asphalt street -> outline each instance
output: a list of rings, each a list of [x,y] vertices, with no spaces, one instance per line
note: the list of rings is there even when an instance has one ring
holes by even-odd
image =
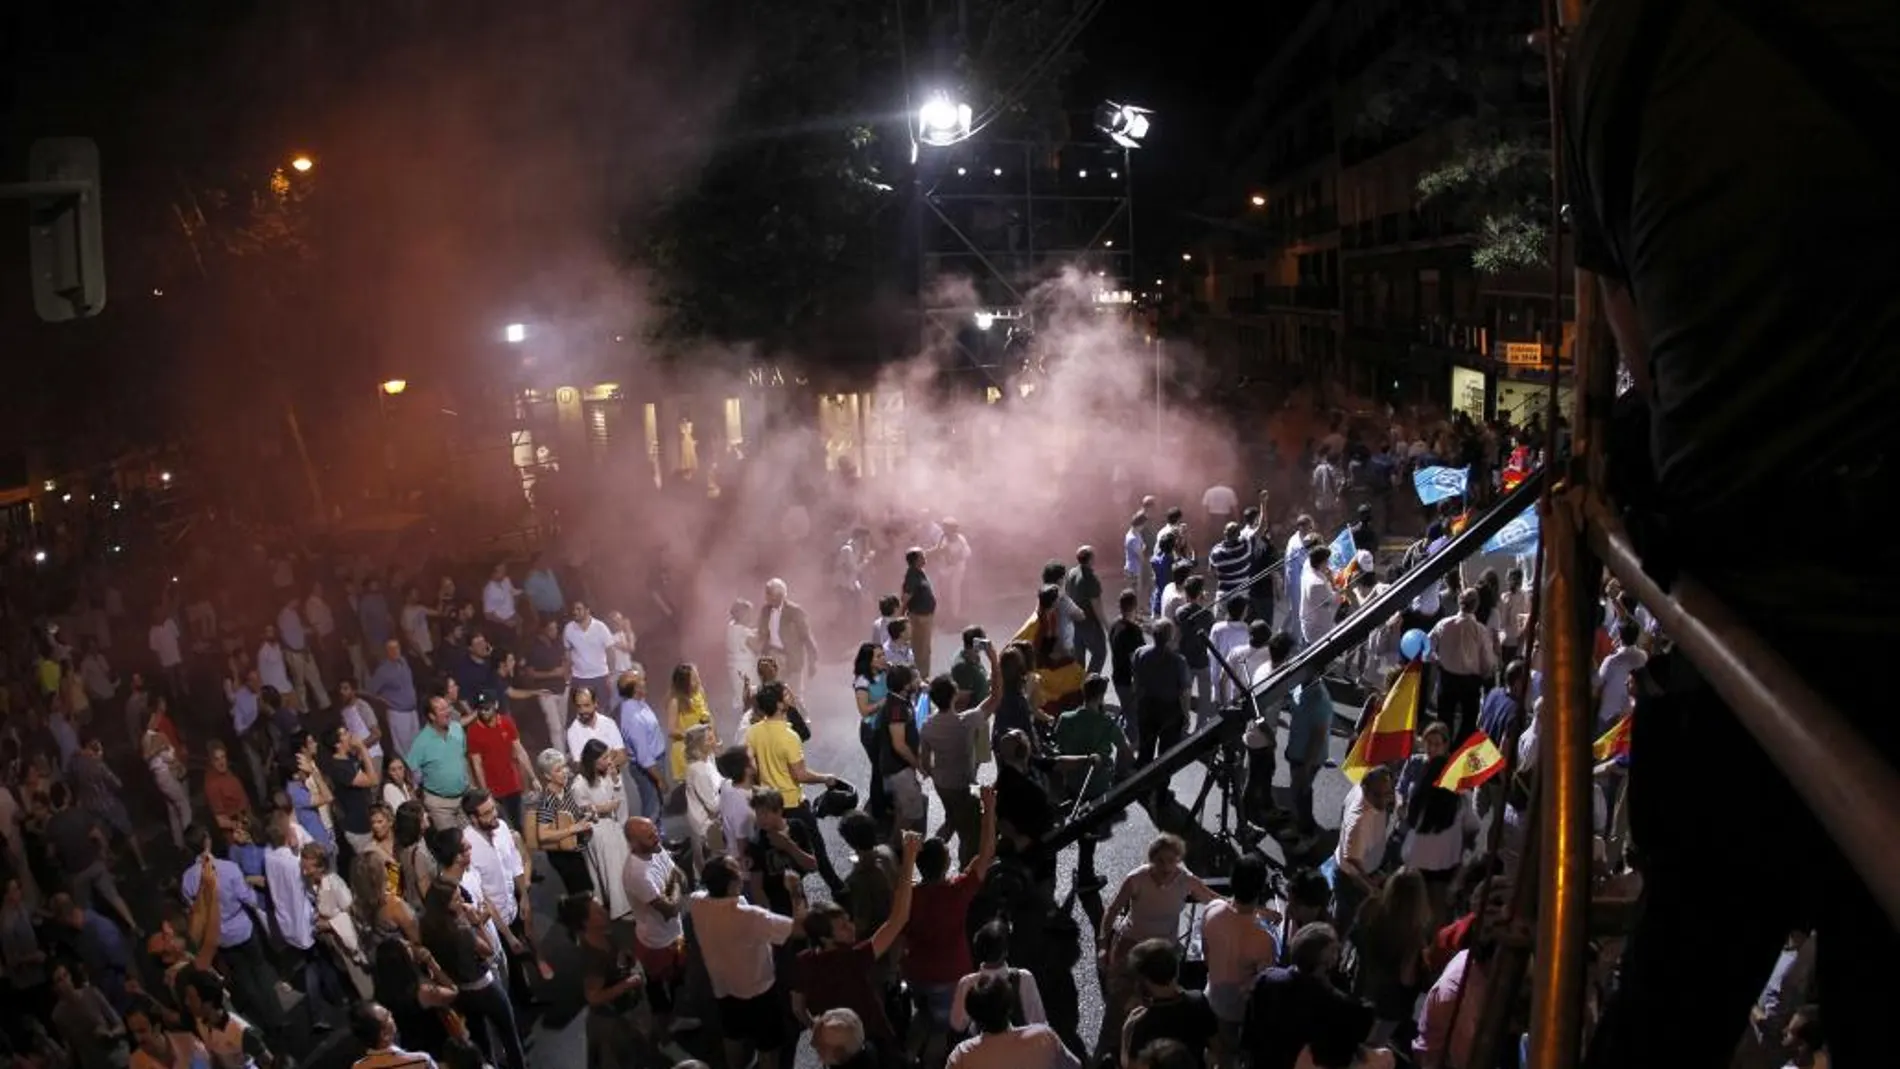
[[[572,952],[563,933],[546,931],[559,890],[559,880],[551,874],[535,885],[534,900],[544,951],[556,968],[557,976],[545,994],[552,1005],[538,1017],[531,1039],[530,1059],[536,1069],[579,1069],[586,1061]],[[855,707],[850,690],[850,666],[845,663],[822,664],[814,681],[800,689],[814,736],[805,749],[809,769],[840,775],[863,789],[870,769],[857,740]],[[1104,900],[1113,894],[1116,880],[1142,863],[1146,846],[1157,830],[1146,812],[1136,807],[1116,829],[1114,837],[1097,847],[1097,867],[1112,883],[1101,893]],[[1080,996],[1080,1036],[1092,1043],[1101,1023],[1102,1003],[1094,971],[1094,926],[1078,905],[1074,912],[1082,928],[1083,947],[1073,978]],[[1336,830],[1348,783],[1334,767],[1327,767],[1316,783],[1315,812],[1323,829]],[[1197,763],[1174,776],[1172,790],[1183,806],[1190,805],[1201,789],[1204,770]],[[1357,711],[1341,706],[1329,750],[1332,761],[1342,760],[1349,741],[1345,736]],[[848,868],[851,853],[836,836],[836,821],[822,821],[823,831],[832,857],[842,872]],[[1022,619],[998,610],[982,621],[993,636],[1012,633]],[[1059,870],[1058,901],[1066,899],[1074,869],[1073,847]],[[737,720],[731,709],[716,712],[720,738],[730,739]],[[829,897],[823,883],[815,876],[808,878],[806,889],[814,902]],[[1260,846],[1275,862],[1286,862],[1278,843],[1268,837]],[[1209,800],[1202,825],[1212,827],[1219,802],[1218,790]],[[941,825],[943,814],[931,791],[931,829]],[[800,1066],[816,1066],[808,1044],[800,1043]],[[1276,786],[1286,788],[1286,767],[1280,761]],[[1319,839],[1320,856],[1333,840],[1330,834]],[[994,776],[993,765],[981,774],[986,781]],[[1189,866],[1198,859],[1191,844]],[[688,1039],[687,1048],[700,1046]]]

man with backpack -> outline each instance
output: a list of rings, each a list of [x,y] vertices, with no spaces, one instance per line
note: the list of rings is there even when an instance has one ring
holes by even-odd
[[[949,1018],[952,1035],[969,1032],[973,1026],[982,1027],[984,1022],[973,1018],[969,1005],[970,996],[979,986],[988,982],[1000,983],[1008,992],[1006,1026],[1014,1029],[1047,1024],[1047,1017],[1034,974],[1009,964],[1009,928],[1001,919],[990,921],[978,930],[972,942],[973,955],[979,963],[975,971],[961,978],[952,999]]]

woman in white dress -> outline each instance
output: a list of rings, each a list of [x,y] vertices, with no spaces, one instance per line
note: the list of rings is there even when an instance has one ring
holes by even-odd
[[[619,920],[630,914],[632,906],[627,896],[621,875],[630,853],[621,826],[627,815],[622,775],[609,766],[607,745],[595,738],[583,748],[576,775],[569,783],[570,797],[578,809],[592,814],[601,826],[589,839],[587,853],[593,877],[595,897],[605,905],[612,920]]]

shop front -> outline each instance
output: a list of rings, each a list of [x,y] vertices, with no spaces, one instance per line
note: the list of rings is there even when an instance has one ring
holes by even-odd
[[[1454,363],[1450,369],[1449,407],[1452,412],[1461,413],[1475,423],[1483,423],[1487,417],[1487,385],[1485,371]]]

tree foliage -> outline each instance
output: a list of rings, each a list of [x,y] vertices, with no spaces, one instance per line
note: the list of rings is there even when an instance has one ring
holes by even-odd
[[[1418,177],[1416,188],[1422,204],[1439,207],[1473,242],[1473,264],[1479,271],[1492,274],[1546,264],[1551,172],[1545,68],[1541,53],[1528,37],[1539,21],[1537,5],[1521,0],[1500,4],[1471,0],[1436,0],[1414,11],[1409,4],[1401,44],[1377,60],[1365,74],[1363,103],[1354,132],[1390,143],[1430,130],[1442,131],[1448,143],[1444,157]]]
[[[909,275],[901,254],[910,190],[910,110],[927,84],[958,90],[980,112],[1014,85],[1058,36],[1071,11],[1061,0],[966,0],[959,25],[956,4],[934,25],[924,24],[918,5],[879,0],[808,0],[795,5],[739,0],[733,24],[751,27],[758,45],[706,166],[672,189],[658,212],[627,227],[629,257],[650,270],[664,315],[659,331],[670,336],[796,346],[855,318],[879,291]],[[1072,70],[1076,56],[1064,48],[984,134],[1052,134],[1061,78]]]

